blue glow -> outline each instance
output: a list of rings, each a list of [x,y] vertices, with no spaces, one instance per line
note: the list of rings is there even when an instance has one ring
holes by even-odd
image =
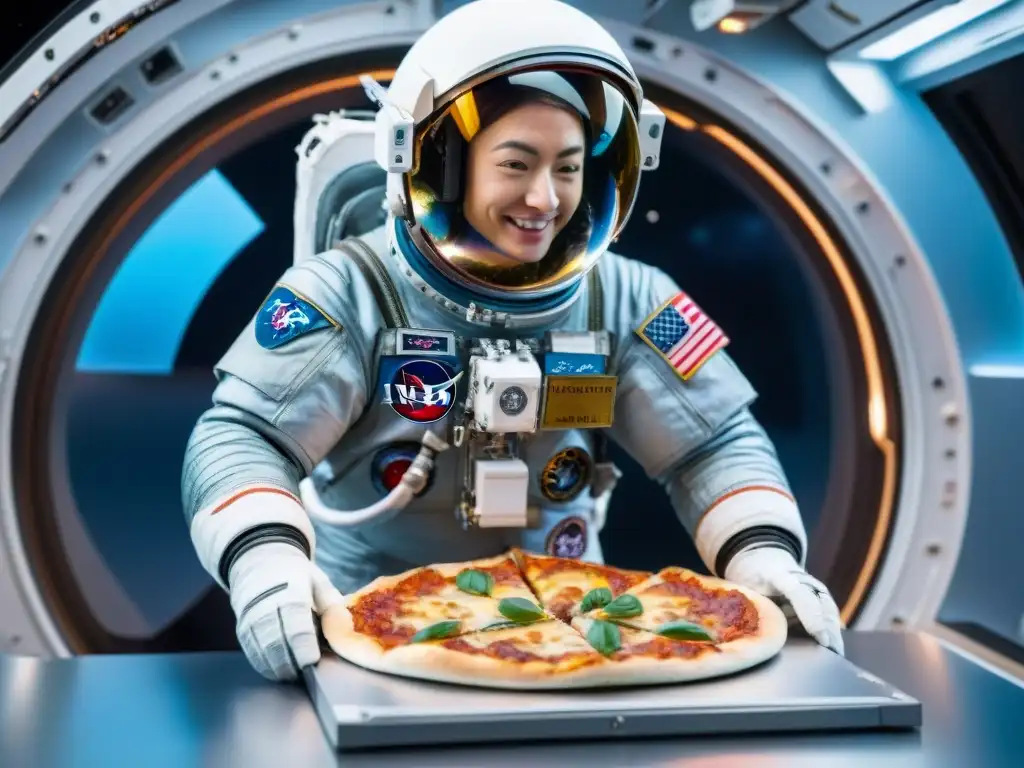
[[[76,366],[80,372],[168,375],[172,372],[180,344],[193,315],[215,280],[240,251],[264,230],[265,225],[221,173],[214,169],[191,186],[150,226],[128,254],[101,299],[84,338]]]

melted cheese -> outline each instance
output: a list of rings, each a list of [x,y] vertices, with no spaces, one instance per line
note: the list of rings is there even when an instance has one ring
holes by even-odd
[[[404,600],[393,620],[394,626],[411,627],[415,632],[439,622],[453,620],[462,621],[460,632],[475,631],[508,620],[499,611],[500,600],[511,597],[521,597],[536,605],[536,599],[528,589],[509,585],[496,585],[491,596],[483,596],[466,593],[453,584],[448,584],[440,591],[430,595],[410,597]]]
[[[555,661],[567,655],[580,656],[586,661],[594,662],[596,653],[586,641],[573,629],[568,625],[556,620],[550,620],[522,626],[487,631],[459,638],[459,642],[467,644],[477,651],[492,651],[487,654],[514,659],[516,650],[538,659],[528,659],[534,661]],[[506,651],[501,650],[502,645]]]

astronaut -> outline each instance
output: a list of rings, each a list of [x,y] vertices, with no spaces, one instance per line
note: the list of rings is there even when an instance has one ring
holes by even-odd
[[[625,53],[599,23],[558,0],[477,0],[444,16],[411,47],[386,90],[367,78],[363,83],[380,107],[374,124],[376,161],[387,173],[385,225],[356,238],[346,238],[288,268],[216,368],[218,387],[188,441],[182,480],[183,502],[199,561],[230,597],[242,649],[259,674],[286,681],[321,658],[314,616],[377,577],[421,565],[495,556],[512,547],[602,563],[598,534],[618,472],[606,456],[607,439],[618,443],[664,488],[709,571],[777,599],[816,641],[842,654],[839,612],[826,587],[804,570],[808,537],[770,439],[748,410],[756,393],[726,352],[728,337],[665,273],[607,250],[629,219],[642,173],[656,169],[665,115],[646,99]]]

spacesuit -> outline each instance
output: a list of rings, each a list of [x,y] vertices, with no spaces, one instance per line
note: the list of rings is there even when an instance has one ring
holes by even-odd
[[[231,596],[242,647],[255,669],[270,679],[290,679],[320,656],[313,616],[375,578],[425,564],[491,557],[514,547],[602,563],[599,533],[618,472],[606,457],[608,439],[622,447],[662,486],[710,572],[779,599],[817,641],[842,654],[839,613],[826,587],[804,571],[807,543],[802,520],[770,440],[748,409],[757,394],[726,352],[728,337],[664,272],[607,250],[628,220],[642,173],[657,168],[664,117],[643,95],[625,54],[603,28],[583,13],[555,0],[478,0],[443,17],[408,52],[387,91],[368,78],[363,83],[380,108],[374,125],[376,162],[387,172],[387,223],[358,238],[346,238],[288,268],[216,368],[218,385],[186,448],[182,484],[184,507],[200,563]],[[514,216],[472,217],[473,182],[466,151],[488,131],[487,112],[513,103],[570,111],[585,140],[558,156],[580,156],[533,185]],[[527,161],[501,166],[512,178],[542,153],[517,142]],[[581,191],[577,205],[558,219],[572,184]],[[561,227],[534,259],[527,252],[561,221]],[[501,237],[526,249],[516,257]],[[642,526],[644,510],[634,508],[635,525]]]

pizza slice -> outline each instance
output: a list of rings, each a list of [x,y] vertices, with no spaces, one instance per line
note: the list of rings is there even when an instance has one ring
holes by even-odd
[[[606,604],[587,613],[587,618],[610,622],[625,627],[650,631],[658,635],[687,641],[708,642],[719,646],[745,638],[763,638],[763,642],[781,647],[787,633],[785,617],[776,604],[767,598],[745,587],[678,567],[663,569]]]
[[[570,687],[590,687],[601,682],[600,670],[608,664],[608,660],[569,625],[553,618],[531,624],[486,630],[454,637],[407,644],[381,653],[367,645],[345,645],[337,650],[339,655],[365,668],[404,677],[478,687],[518,690],[559,689]]]
[[[512,552],[526,581],[545,609],[551,614],[568,623],[576,613],[584,613],[610,601],[651,576],[651,572],[627,570],[573,559],[531,554],[515,548]]]
[[[533,594],[521,576],[515,560],[508,554],[497,557],[463,563],[442,564],[416,568],[397,575],[380,577],[361,589],[348,595],[342,603],[329,609],[320,619],[325,640],[335,649],[351,644],[366,644],[384,650],[408,644],[457,636],[491,627],[518,626],[551,618],[537,603]]]
[[[775,656],[785,641],[785,624],[783,619],[781,637],[776,629],[763,634],[752,635],[721,644],[699,639],[683,639],[605,620],[579,616],[573,619],[573,626],[589,644],[610,662],[609,667],[602,670],[600,675],[612,685],[666,684],[686,682],[724,676],[749,669]]]

